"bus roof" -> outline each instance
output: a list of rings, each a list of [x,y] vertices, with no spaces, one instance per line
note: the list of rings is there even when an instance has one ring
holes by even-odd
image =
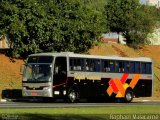
[[[83,54],[79,54],[71,52],[61,52],[57,53],[41,53],[28,55],[30,56],[28,57],[33,56],[64,56],[68,57],[81,58],[85,58],[100,59],[104,59],[119,60],[134,61],[141,61],[148,62],[152,62],[152,59],[148,57],[126,57],[112,56],[107,56],[93,55]]]

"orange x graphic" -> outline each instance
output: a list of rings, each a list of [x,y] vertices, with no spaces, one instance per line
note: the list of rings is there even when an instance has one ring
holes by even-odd
[[[124,73],[122,77],[121,76],[121,80],[117,79],[118,78],[112,79],[109,81],[109,86],[107,90],[106,91],[110,97],[113,92],[117,94],[116,98],[117,97],[124,97],[125,93],[125,90],[129,87],[131,87],[133,89],[137,83],[141,75],[142,74],[135,74],[131,81],[129,85],[126,83],[125,83],[129,75],[129,74]]]

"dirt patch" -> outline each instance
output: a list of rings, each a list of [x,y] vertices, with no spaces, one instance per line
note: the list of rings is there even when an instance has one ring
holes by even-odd
[[[0,91],[7,89],[14,89],[21,88],[21,84],[22,78],[20,71],[20,67],[23,63],[24,64],[23,60],[17,59],[11,59],[3,54],[0,54]],[[1,96],[1,92],[0,94]]]

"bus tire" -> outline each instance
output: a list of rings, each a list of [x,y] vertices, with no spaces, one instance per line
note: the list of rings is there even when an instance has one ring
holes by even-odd
[[[129,89],[127,89],[125,93],[124,100],[124,102],[129,103],[133,100],[134,94],[133,95],[133,90]]]
[[[74,103],[78,101],[79,99],[79,94],[78,90],[74,88],[70,88],[68,91],[68,96],[67,94],[68,98],[68,102]]]

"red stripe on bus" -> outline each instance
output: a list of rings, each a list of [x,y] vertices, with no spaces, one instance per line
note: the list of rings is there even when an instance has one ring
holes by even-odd
[[[53,88],[54,88],[67,84],[67,80],[66,82],[56,85],[53,86]]]
[[[113,79],[109,81],[109,85],[112,87],[113,91],[117,93],[119,91]]]
[[[128,73],[124,73],[122,77],[121,76],[121,80],[120,80],[123,85],[126,81],[129,75]]]

